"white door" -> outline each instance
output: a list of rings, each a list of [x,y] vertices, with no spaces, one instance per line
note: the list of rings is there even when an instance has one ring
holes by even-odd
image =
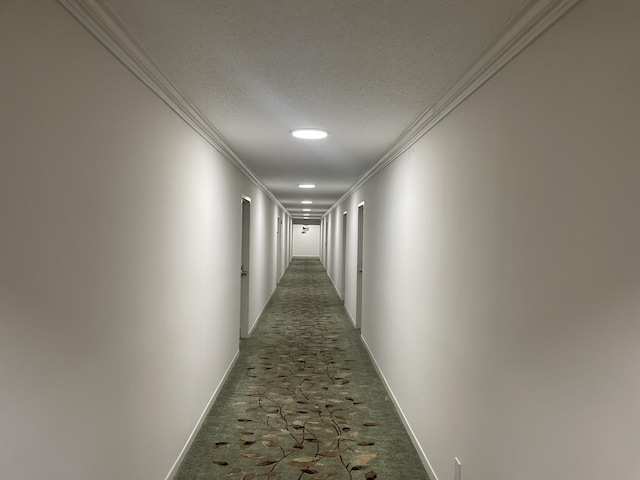
[[[276,284],[278,284],[281,276],[282,248],[282,220],[278,215],[277,220],[276,230],[277,240],[277,254],[276,277]]]
[[[362,293],[363,271],[363,252],[364,238],[363,240],[364,232],[364,203],[358,206],[358,227],[357,250],[357,282],[356,315],[356,328],[362,328]]]
[[[342,268],[341,291],[341,298],[343,302],[345,301],[346,289],[346,260],[347,238],[347,212],[343,212],[342,233]]]
[[[249,274],[250,270],[250,209],[251,203],[248,198],[242,197],[242,223],[241,256],[240,276],[241,280],[241,290],[240,297],[241,301],[240,312],[240,338],[244,338],[248,337],[249,329],[249,282],[250,278]]]

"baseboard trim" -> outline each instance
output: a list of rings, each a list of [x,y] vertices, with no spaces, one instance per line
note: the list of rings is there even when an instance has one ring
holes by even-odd
[[[346,303],[344,306],[344,309],[349,319],[352,323],[355,329],[356,328],[357,328],[356,322],[346,306]]]
[[[251,337],[259,322],[262,315],[262,311],[258,316],[252,327],[249,330],[247,334],[247,338]],[[263,312],[268,303],[268,300],[262,310]]]
[[[233,165],[285,212],[288,211],[275,196],[237,155],[231,148],[227,141],[208,119],[183,93],[149,56],[144,48],[111,9],[104,0],[56,0],[64,8],[99,42],[126,68],[142,82],[188,125],[201,136],[229,162]]]
[[[342,302],[343,300],[340,295],[338,288],[336,284],[331,276],[329,276],[331,283],[336,293],[340,299]]]
[[[238,350],[224,374],[221,380],[214,391],[205,408],[188,438],[178,457],[175,461],[165,479],[166,480],[173,480],[180,466],[200,429],[205,419],[212,407],[229,375],[239,356],[239,350]]]
[[[251,327],[250,328],[248,332],[247,338],[251,337],[252,334],[255,329],[260,321],[265,310],[272,300],[277,289],[277,283],[276,285],[270,294],[269,297],[263,306],[255,321]]]
[[[339,206],[379,172],[398,158],[445,118],[463,102],[488,81],[512,60],[549,29],[581,0],[532,0],[503,30],[500,36],[498,36],[454,82],[414,123],[407,128],[380,159],[351,186],[349,190],[328,209],[325,216]]]
[[[328,273],[325,267],[325,272],[327,272],[327,276],[328,276],[334,289],[341,300],[343,304],[344,310],[346,312],[347,316],[352,323],[354,327],[354,328],[358,328],[355,321],[348,309],[344,298],[343,300],[338,289],[333,279]]]
[[[435,472],[413,430],[397,399],[389,385],[385,377],[369,347],[364,337],[360,336],[361,341],[373,364],[393,404],[403,423],[416,450],[429,476],[430,480],[439,480]]]
[[[344,305],[344,299],[342,299],[342,298],[338,289],[338,288],[333,279],[330,275],[329,276],[327,271],[327,274],[336,293],[340,299],[343,303]]]

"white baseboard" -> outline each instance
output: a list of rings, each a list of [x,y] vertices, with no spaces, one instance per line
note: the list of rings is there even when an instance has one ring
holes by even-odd
[[[364,337],[361,335],[361,340],[377,372],[380,377],[387,392],[408,433],[411,440],[418,453],[420,459],[428,473],[430,480],[438,480],[438,478],[422,447],[408,421],[403,411],[389,385],[375,358],[372,353]]]
[[[271,301],[277,289],[277,285],[275,285],[267,300],[264,304],[262,308],[255,321],[248,331],[247,338],[250,337],[261,319],[262,315],[267,307]]]
[[[262,313],[262,311],[256,320],[253,325],[249,330],[246,338],[252,337],[251,336],[253,332],[257,326],[260,320]],[[266,303],[264,308],[263,306],[263,312],[265,307],[266,309]]]
[[[173,480],[182,462],[193,442],[205,419],[212,407],[223,386],[229,375],[239,356],[239,352],[238,350],[212,395],[205,408],[188,438],[187,441],[166,477],[165,480]]]
[[[332,277],[330,275],[329,278],[334,289],[338,295],[338,297],[342,300],[341,296],[340,295],[339,291]]]
[[[346,305],[345,300],[340,297],[340,294],[338,289],[332,277],[327,273],[327,274],[329,278],[334,289],[342,301],[344,306],[344,310],[346,313],[349,319],[352,323],[355,329],[357,327],[356,323],[353,317],[349,311]]]
[[[332,285],[338,296],[343,302],[344,304],[344,300],[341,296],[337,286],[334,281],[331,275],[327,272],[327,276],[328,276],[330,280]],[[326,272],[326,269],[325,270]]]
[[[352,323],[355,329],[356,328],[357,328],[356,322],[346,306],[346,303],[344,306],[344,309],[349,319]]]

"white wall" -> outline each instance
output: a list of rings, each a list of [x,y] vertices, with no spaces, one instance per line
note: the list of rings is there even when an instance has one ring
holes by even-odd
[[[265,193],[247,181],[248,190],[242,192],[251,198],[251,228],[250,263],[249,267],[250,281],[249,332],[254,329],[268,299],[275,290],[277,283],[277,232],[277,216],[287,219],[288,215],[270,200]],[[238,273],[240,265],[238,263]]]
[[[287,267],[290,262],[288,245],[291,227],[291,221],[290,217],[287,213],[281,212],[280,215],[281,223],[279,232],[280,240],[280,251],[278,255],[280,262],[278,270],[277,281],[279,282]]]
[[[320,225],[304,225],[309,228],[304,234],[303,225],[295,224],[292,225],[293,231],[293,256],[313,256],[318,257],[320,252]]]
[[[640,477],[640,431],[638,366],[640,362],[640,215],[640,149],[637,114],[640,67],[637,54],[640,2],[585,0],[398,159],[329,214],[330,249],[326,264],[333,281],[339,282],[342,258],[340,224],[343,210],[350,212],[346,306],[355,317],[355,238],[358,202],[365,201],[364,306],[362,334],[439,479],[452,479],[454,455],[462,461],[465,480],[501,480],[635,478]]]
[[[238,350],[241,194],[252,197],[252,251],[251,316],[253,323],[275,286],[275,217],[283,214],[271,201],[123,67],[55,2],[25,2],[13,0],[0,2],[0,246],[0,476],[6,480],[67,479],[161,479],[167,475]]]

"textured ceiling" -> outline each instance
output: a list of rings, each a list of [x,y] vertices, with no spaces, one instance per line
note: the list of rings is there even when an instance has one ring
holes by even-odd
[[[149,56],[192,104],[203,113],[241,159],[292,214],[299,214],[303,197],[314,200],[313,213],[323,213],[390,149],[399,136],[438,99],[485,47],[495,40],[510,20],[523,9],[528,0],[424,0],[420,1],[358,0],[104,0],[107,5],[146,50]],[[327,129],[331,135],[323,141],[305,141],[293,138],[289,131],[302,126]],[[295,186],[300,183],[314,183],[319,186],[314,191],[301,191]]]

